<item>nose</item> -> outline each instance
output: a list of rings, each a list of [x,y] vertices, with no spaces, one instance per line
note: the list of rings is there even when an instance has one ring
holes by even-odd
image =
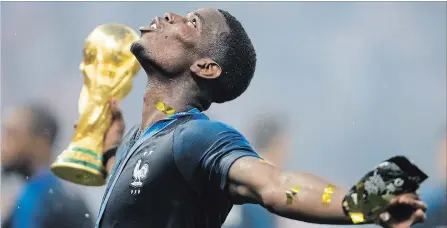
[[[166,13],[164,14],[164,18],[168,23],[172,24],[176,22],[178,22],[179,18],[181,18],[181,16],[171,12]]]

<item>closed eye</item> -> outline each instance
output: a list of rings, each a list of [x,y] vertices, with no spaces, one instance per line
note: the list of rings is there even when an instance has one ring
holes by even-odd
[[[195,27],[197,27],[196,23],[197,25],[197,22],[196,18],[192,18],[194,19],[190,20],[190,23]]]

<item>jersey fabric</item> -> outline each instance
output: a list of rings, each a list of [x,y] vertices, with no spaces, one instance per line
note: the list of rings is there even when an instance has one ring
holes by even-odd
[[[78,196],[68,192],[54,175],[49,171],[44,171],[33,177],[27,182],[20,197],[19,197],[14,210],[9,218],[2,226],[2,228],[57,228],[61,227],[68,228],[89,228],[94,225],[86,205]]]
[[[118,162],[111,176],[103,201],[96,226],[111,228],[125,227],[166,228],[213,228],[221,226],[233,205],[226,192],[228,171],[233,163],[238,159],[245,156],[259,157],[246,140],[238,131],[222,123],[210,120],[196,109],[187,112],[179,113],[155,123],[138,140],[136,137],[139,127],[134,127],[124,139],[123,144],[119,149]]]

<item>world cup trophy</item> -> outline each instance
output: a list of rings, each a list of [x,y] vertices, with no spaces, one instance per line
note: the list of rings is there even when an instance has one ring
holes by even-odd
[[[102,157],[104,136],[111,123],[112,119],[110,100],[113,98],[120,100],[126,96],[132,89],[132,80],[141,67],[139,63],[130,50],[131,44],[139,38],[136,32],[130,28],[126,26],[118,24],[105,24],[95,28],[85,41],[83,53],[83,60],[80,66],[83,76],[84,83],[81,92],[79,100],[79,108],[80,118],[71,142],[66,150],[61,153],[51,167],[52,172],[59,177],[68,181],[79,184],[89,186],[100,186],[106,184],[106,175]]]

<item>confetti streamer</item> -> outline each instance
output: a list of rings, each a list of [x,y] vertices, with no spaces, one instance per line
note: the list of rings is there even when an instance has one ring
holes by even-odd
[[[168,115],[171,115],[175,113],[176,112],[173,108],[161,101],[158,101],[156,104],[157,109]]]

